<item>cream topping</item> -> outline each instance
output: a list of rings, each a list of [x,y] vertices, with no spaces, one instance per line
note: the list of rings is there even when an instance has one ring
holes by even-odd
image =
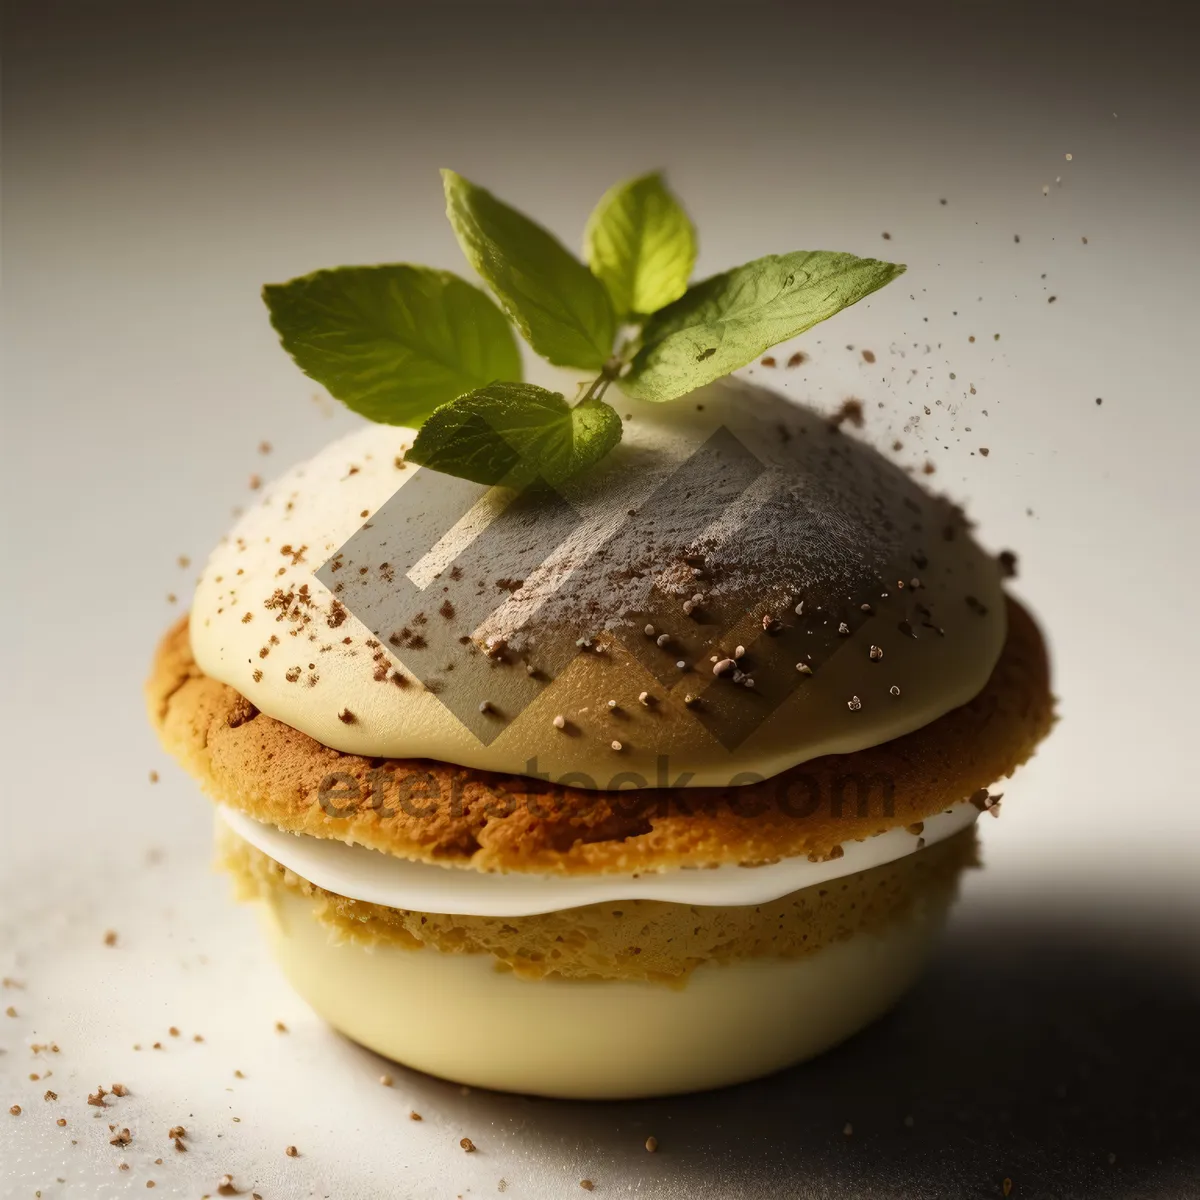
[[[401,464],[412,430],[369,424],[276,479],[212,554],[196,590],[189,629],[198,666],[246,696],[260,710],[341,751],[390,758],[424,758],[602,788],[727,785],[769,776],[819,755],[858,751],[920,728],[979,693],[999,656],[1006,630],[998,566],[973,542],[962,514],[871,449],[807,409],[759,387],[727,380],[667,406],[614,398],[626,424],[623,444],[596,470],[535,501]]]

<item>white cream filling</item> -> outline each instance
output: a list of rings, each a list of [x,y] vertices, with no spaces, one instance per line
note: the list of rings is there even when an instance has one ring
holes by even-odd
[[[959,832],[977,819],[978,809],[968,800],[924,820],[919,835],[899,826],[864,840],[844,842],[842,857],[822,862],[795,857],[753,868],[729,865],[709,869],[671,868],[655,873],[560,876],[519,873],[487,873],[406,860],[360,846],[285,831],[223,806],[219,815],[238,836],[311,883],[347,898],[394,908],[454,915],[521,917],[617,900],[648,899],[691,905],[730,907],[765,903],[801,889],[888,863]]]

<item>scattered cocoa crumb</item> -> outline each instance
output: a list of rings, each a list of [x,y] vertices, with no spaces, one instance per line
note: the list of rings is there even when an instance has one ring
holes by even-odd
[[[166,599],[169,604],[173,604],[177,603],[177,596],[173,593],[167,593]]]
[[[44,1095],[44,1101],[54,1101],[58,1099],[57,1093],[51,1090],[47,1090]]]
[[[186,1129],[180,1125],[176,1125],[171,1128],[168,1133],[168,1137],[172,1139],[179,1139],[186,1136]]]
[[[128,1095],[128,1089],[122,1083],[115,1083],[111,1085],[110,1092],[117,1097],[124,1097]]]
[[[110,1139],[110,1145],[116,1145],[125,1146],[129,1145],[132,1140],[132,1136],[128,1128],[123,1128]]]
[[[187,1152],[187,1147],[180,1138],[175,1138],[173,1141],[174,1147],[177,1152]]]
[[[410,1120],[417,1121],[422,1121],[423,1119],[422,1114],[414,1110],[409,1113]]]
[[[338,715],[338,719],[343,723],[349,725],[357,722],[357,717],[352,711],[347,708],[341,711]]]
[[[890,232],[884,231],[881,236],[885,240],[891,240],[891,236]]]
[[[7,1017],[13,1018],[17,1017],[18,1013],[14,1006],[9,1005],[5,1011]]]
[[[876,362],[876,357],[873,351],[865,349],[860,352],[865,362],[872,364]]]
[[[797,351],[788,358],[786,366],[792,368],[798,367],[808,360],[809,356],[805,353],[801,351]]]
[[[847,1122],[843,1129],[843,1133],[846,1137],[853,1135],[853,1127],[851,1123]]]
[[[152,785],[159,781],[159,773],[155,770],[150,770],[148,774],[149,781]]]
[[[384,1074],[379,1077],[379,1084],[387,1088],[393,1086],[393,1077],[389,1074]]]
[[[118,940],[118,934],[113,930],[107,930],[103,938],[104,945],[111,947],[116,945]]]
[[[647,1151],[652,1153],[657,1151],[658,1147],[658,1139],[653,1136],[646,1137],[645,1148]]]
[[[766,368],[774,368],[776,365],[776,359],[772,356],[766,356],[761,359],[761,365]]]
[[[200,1043],[204,1041],[203,1036],[199,1034],[195,1034],[193,1037],[193,1042]]]
[[[852,397],[844,401],[837,411],[830,418],[830,424],[837,428],[848,422],[855,428],[862,428],[864,424],[864,410],[862,402],[856,398]]]
[[[14,1103],[9,1110],[10,1114],[16,1116],[21,1115],[22,1110],[20,1105]]]
[[[234,1185],[232,1175],[226,1174],[220,1178],[218,1185],[218,1193],[222,1195],[237,1195],[237,1190]]]
[[[279,1033],[287,1033],[288,1030],[284,1022],[277,1020],[275,1023],[275,1030]]]
[[[171,1037],[180,1037],[180,1030],[174,1026],[170,1026],[168,1032]]]
[[[470,1137],[465,1137],[459,1140],[461,1148],[467,1153],[475,1152],[476,1148]]]
[[[299,1151],[295,1145],[290,1145],[285,1149],[285,1154],[289,1157],[299,1157]]]
[[[67,1123],[66,1119],[59,1117],[56,1122],[57,1126],[62,1127],[66,1127]]]
[[[268,441],[264,440],[258,444],[258,453],[265,455],[272,453],[272,444]]]
[[[922,468],[923,475],[933,475],[936,471],[936,466],[932,461],[926,460]]]
[[[257,474],[252,474],[248,482],[250,490],[257,490],[261,488],[262,484],[262,478]]]
[[[145,1186],[149,1189],[153,1189],[156,1185],[155,1180],[151,1179],[147,1180]]]
[[[89,1105],[100,1107],[105,1107],[104,1097],[108,1094],[103,1087],[98,1087],[96,1092],[88,1095],[87,1100]]]
[[[243,1073],[240,1069],[235,1069],[233,1073],[235,1078],[244,1079],[245,1077]]]
[[[1017,574],[1017,556],[1012,550],[1003,550],[997,556],[997,560],[1003,578],[1014,578]]]
[[[979,452],[981,456],[986,457],[990,454],[990,449],[986,447],[980,447]]]
[[[157,1041],[152,1044],[152,1049],[159,1050],[163,1050],[163,1044],[159,1041]]]

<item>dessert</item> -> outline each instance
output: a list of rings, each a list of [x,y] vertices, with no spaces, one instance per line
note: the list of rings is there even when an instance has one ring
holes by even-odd
[[[447,273],[409,267],[351,268],[309,276],[265,293],[285,348],[339,398],[375,420],[274,481],[210,557],[186,617],[160,643],[148,687],[149,712],[164,744],[218,802],[218,851],[243,896],[260,901],[275,954],[294,985],[333,1026],[385,1056],[462,1083],[558,1096],[613,1097],[684,1091],[746,1079],[820,1053],[888,1009],[918,974],[976,849],[975,819],[997,803],[988,789],[1027,758],[1053,722],[1046,651],[1033,618],[1003,590],[1004,565],[978,547],[962,512],[818,413],[727,373],[892,279],[902,267],[828,253],[777,256],[688,287],[695,250],[690,224],[656,175],[613,189],[592,216],[585,268],[545,232],[461,178],[447,172],[448,211],[469,257],[503,305]],[[588,372],[576,400],[525,382],[505,317],[571,382]]]

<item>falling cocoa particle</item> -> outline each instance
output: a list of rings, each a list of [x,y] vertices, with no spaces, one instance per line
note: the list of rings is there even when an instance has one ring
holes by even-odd
[[[658,1139],[652,1135],[645,1139],[645,1149],[649,1152],[653,1153],[657,1151],[658,1147]]]
[[[347,708],[341,711],[338,715],[338,719],[343,723],[349,725],[356,723],[357,719],[356,715]]]
[[[865,362],[872,364],[876,362],[876,357],[873,351],[865,349],[860,353]]]
[[[444,618],[448,620],[452,619],[455,614],[455,609],[453,604],[447,598],[442,604],[439,609],[439,614]]]
[[[1015,578],[1017,574],[1017,556],[1012,550],[1003,550],[997,556],[997,561],[999,565],[1002,577],[1008,579]]]

